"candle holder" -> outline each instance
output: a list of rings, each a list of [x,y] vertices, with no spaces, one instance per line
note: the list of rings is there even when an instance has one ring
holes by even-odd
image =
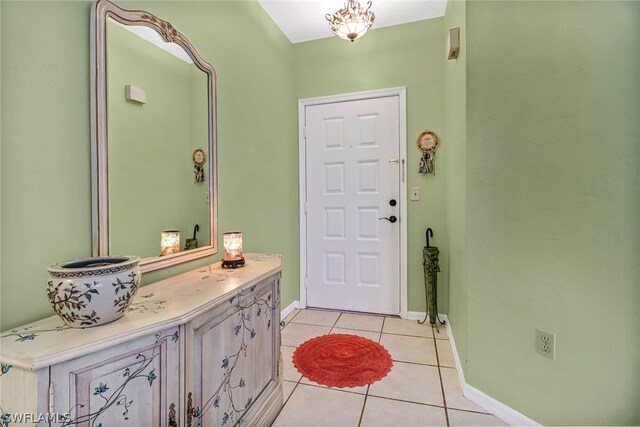
[[[160,256],[164,256],[180,252],[180,232],[177,230],[169,230],[161,232],[161,252]]]
[[[245,262],[242,251],[242,232],[225,232],[223,236],[224,256],[222,262],[222,268],[238,268],[244,266]]]

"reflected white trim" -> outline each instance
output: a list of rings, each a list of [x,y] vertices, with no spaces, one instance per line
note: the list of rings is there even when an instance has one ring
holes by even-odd
[[[151,28],[145,26],[129,25],[124,25],[109,17],[107,22],[113,23],[138,36],[177,58],[189,64],[195,64],[187,52],[178,45],[174,43],[168,43],[163,40],[161,35]]]

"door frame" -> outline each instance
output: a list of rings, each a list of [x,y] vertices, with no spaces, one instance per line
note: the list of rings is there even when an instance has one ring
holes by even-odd
[[[305,137],[306,107],[310,106],[343,102],[389,97],[398,97],[399,123],[400,186],[399,190],[400,210],[400,240],[399,244],[400,252],[399,256],[400,278],[400,316],[405,319],[408,313],[407,298],[407,226],[408,222],[407,211],[407,188],[406,165],[407,138],[406,123],[406,86],[390,88],[302,99],[298,101],[299,172],[299,201],[300,235],[300,291],[299,308],[307,308],[307,241],[306,208],[307,193],[306,188],[306,148]]]

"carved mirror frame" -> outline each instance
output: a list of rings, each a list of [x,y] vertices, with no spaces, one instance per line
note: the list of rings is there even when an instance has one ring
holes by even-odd
[[[166,42],[174,42],[183,48],[191,57],[195,65],[208,75],[208,151],[208,185],[209,197],[210,245],[169,255],[146,258],[140,261],[141,271],[144,273],[191,261],[217,253],[217,164],[216,141],[216,74],[214,68],[203,59],[189,40],[169,23],[145,11],[122,9],[107,0],[97,0],[92,6],[91,17],[91,111],[92,175],[92,204],[93,256],[110,255],[109,210],[109,181],[107,89],[107,19],[111,18],[124,25],[137,25],[149,27],[159,33]]]

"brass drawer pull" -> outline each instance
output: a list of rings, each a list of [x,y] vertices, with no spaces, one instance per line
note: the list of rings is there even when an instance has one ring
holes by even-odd
[[[176,421],[176,416],[175,405],[173,402],[170,406],[169,411],[169,417],[168,426],[171,427],[178,427],[178,425]]]
[[[191,392],[190,391],[188,395],[187,406],[187,418],[186,423],[187,427],[192,427],[192,420],[194,413],[193,400],[193,396]]]

